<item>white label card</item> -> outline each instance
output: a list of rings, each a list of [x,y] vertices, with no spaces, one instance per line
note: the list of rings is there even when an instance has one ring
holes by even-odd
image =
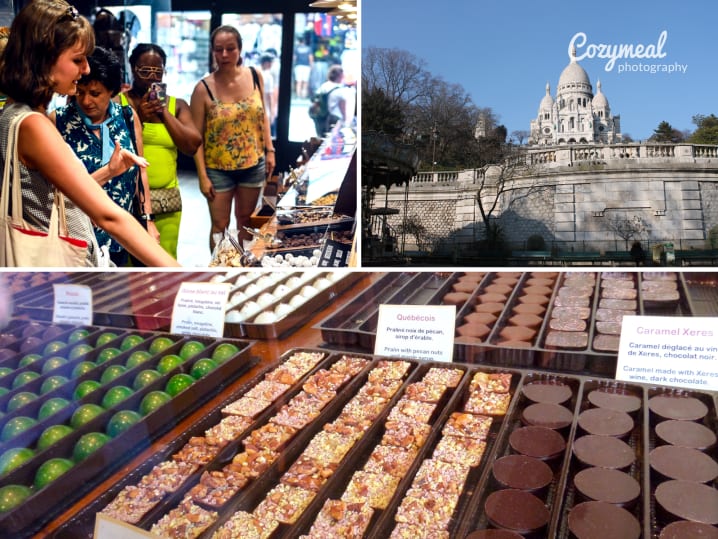
[[[91,325],[93,321],[93,302],[92,289],[86,285],[63,284],[53,284],[54,296],[53,323],[60,324],[87,325]]]
[[[172,315],[171,332],[178,334],[214,337],[222,337],[224,332],[225,314],[229,292],[232,286],[228,283],[190,282],[182,282],[175,299]]]
[[[700,317],[624,316],[622,326],[616,375],[616,379],[631,382],[647,383],[714,391],[718,390],[718,318]]]
[[[379,305],[378,325],[374,351],[375,355],[448,362],[452,362],[455,326],[456,307],[448,305],[433,306],[417,305],[385,305]]]
[[[157,536],[146,531],[119,520],[107,516],[97,512],[93,539],[134,539],[157,538]]]

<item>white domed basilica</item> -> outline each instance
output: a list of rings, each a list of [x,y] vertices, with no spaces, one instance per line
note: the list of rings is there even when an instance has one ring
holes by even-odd
[[[596,143],[607,144],[621,142],[620,117],[611,115],[608,101],[602,92],[600,80],[597,84],[597,93],[593,95],[593,89],[587,73],[577,62],[575,48],[572,53],[570,62],[560,75],[555,99],[551,97],[549,84],[546,85],[546,93],[540,103],[537,119],[531,121],[530,143],[536,145],[587,144]]]

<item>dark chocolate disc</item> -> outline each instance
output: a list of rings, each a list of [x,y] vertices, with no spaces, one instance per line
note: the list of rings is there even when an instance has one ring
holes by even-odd
[[[511,447],[515,452],[544,460],[558,457],[565,450],[565,440],[559,433],[551,429],[544,427],[529,426],[516,429],[509,435],[509,443]]]
[[[627,510],[607,502],[595,501],[589,501],[574,506],[570,511],[568,517],[568,524],[570,532],[578,539],[638,539],[641,535],[641,526],[637,519]]]
[[[706,483],[718,478],[718,462],[709,456],[696,449],[669,445],[662,445],[652,450],[649,455],[649,462],[652,469],[665,478]]]
[[[693,539],[697,538],[704,539],[718,539],[718,528],[705,524],[687,521],[678,521],[670,524],[663,528],[658,539]]]
[[[571,425],[573,421],[573,412],[561,405],[549,403],[535,403],[528,406],[523,410],[521,415],[523,423],[527,425],[547,427],[553,429],[561,429]]]
[[[655,490],[655,499],[657,503],[670,517],[712,525],[718,524],[718,490],[706,485],[688,481],[671,480],[660,483]]]
[[[631,433],[634,427],[634,422],[630,415],[622,411],[617,411],[605,408],[591,408],[582,412],[578,418],[578,426],[585,432],[589,434],[624,437]]]
[[[553,479],[553,472],[549,466],[544,462],[536,458],[523,455],[507,455],[495,461],[492,468],[493,478],[504,488],[510,488],[528,491],[537,491],[546,487],[550,484]]]
[[[701,450],[706,450],[712,448],[716,443],[716,433],[704,425],[692,421],[670,420],[665,420],[656,425],[655,429],[656,435],[663,441],[674,446],[690,447]]]
[[[497,529],[489,528],[490,529],[477,530],[472,532],[465,537],[465,539],[523,539],[523,536],[515,532],[508,530]]]
[[[594,467],[590,467],[578,472],[573,479],[574,485],[583,497],[589,500],[606,502],[618,505],[630,505],[636,502],[641,492],[641,487],[637,480],[628,474],[618,470]]]
[[[586,435],[575,439],[573,446],[573,452],[577,459],[585,465],[605,468],[618,469],[628,468],[635,460],[635,452],[632,447],[620,439],[609,436],[590,435]]]
[[[549,511],[542,501],[533,494],[519,490],[511,489],[503,489],[491,493],[487,498],[485,504],[485,512],[489,522],[496,527],[511,530],[523,534],[534,533],[545,527],[550,517]]]
[[[560,404],[570,400],[574,392],[568,385],[561,383],[544,382],[536,381],[524,385],[522,389],[523,394],[529,399],[534,402]]]
[[[588,401],[592,404],[597,407],[626,412],[629,414],[640,410],[642,402],[638,396],[622,390],[612,390],[608,388],[602,388],[591,391],[588,395]]]
[[[687,420],[696,421],[704,418],[708,411],[708,407],[697,398],[677,395],[658,395],[649,399],[648,403],[650,411],[660,418],[664,419]]]

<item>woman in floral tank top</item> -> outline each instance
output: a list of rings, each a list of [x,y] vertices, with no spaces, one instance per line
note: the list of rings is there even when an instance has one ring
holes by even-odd
[[[263,79],[259,71],[241,65],[242,39],[235,27],[225,25],[217,28],[211,35],[211,43],[216,70],[196,84],[192,95],[190,106],[194,123],[203,135],[203,142],[195,156],[201,193],[207,198],[211,218],[210,249],[214,249],[213,234],[224,231],[228,227],[233,203],[240,239],[249,239],[249,234],[244,230],[257,203],[260,191],[267,177],[271,176],[275,163],[275,152],[272,142],[269,122],[263,106]]]

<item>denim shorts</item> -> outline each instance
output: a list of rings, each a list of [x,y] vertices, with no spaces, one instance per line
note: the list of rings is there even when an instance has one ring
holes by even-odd
[[[262,157],[256,165],[247,169],[235,170],[222,170],[207,168],[207,174],[216,192],[224,192],[233,190],[237,187],[258,188],[263,187],[266,177],[266,170],[264,157]]]

